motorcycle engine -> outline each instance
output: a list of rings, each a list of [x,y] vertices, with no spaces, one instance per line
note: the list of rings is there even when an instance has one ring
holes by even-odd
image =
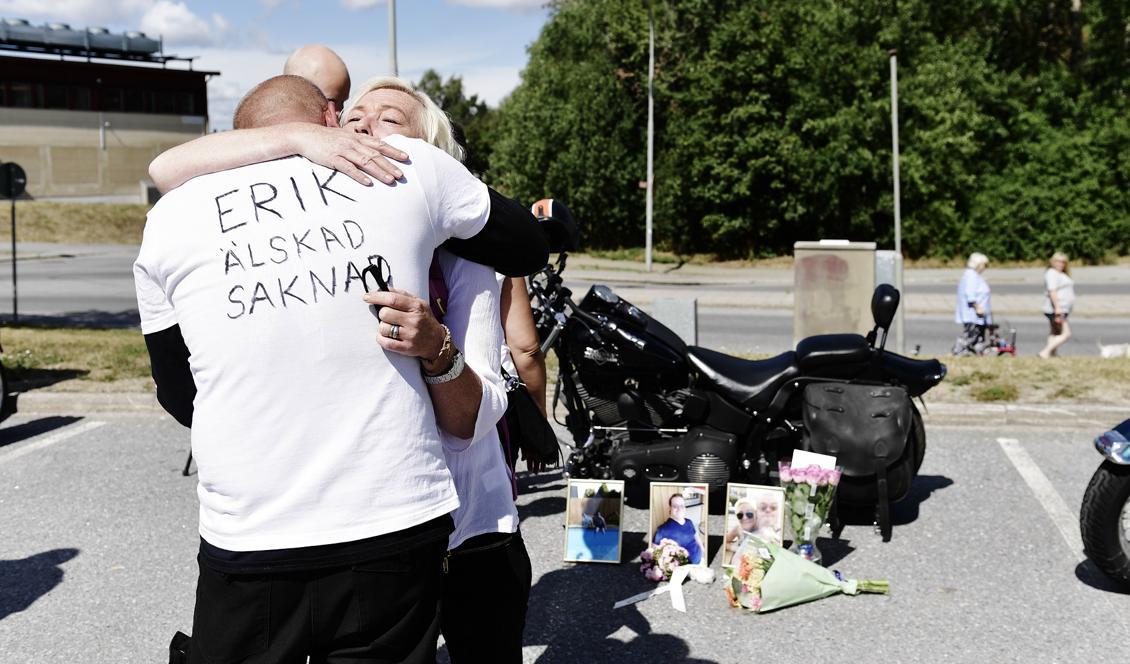
[[[736,435],[720,431],[707,426],[699,426],[691,429],[684,435],[643,442],[624,440],[613,450],[611,458],[611,470],[613,478],[621,478],[630,482],[681,481],[709,484],[712,489],[722,489],[731,480],[731,474],[736,462],[738,451]]]
[[[576,393],[588,410],[592,413],[593,423],[599,426],[613,426],[626,423],[631,428],[640,429],[646,438],[652,438],[655,434],[647,430],[651,428],[663,428],[676,426],[676,417],[689,391],[685,390],[677,390],[668,394],[647,393],[637,389],[629,384],[620,387],[619,393],[614,400],[591,393],[576,376],[574,383]]]

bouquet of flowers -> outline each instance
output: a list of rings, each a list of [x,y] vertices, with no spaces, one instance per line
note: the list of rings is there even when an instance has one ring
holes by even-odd
[[[779,465],[780,475],[780,484],[785,490],[786,513],[791,527],[793,543],[792,549],[805,559],[818,562],[820,558],[819,550],[815,546],[816,536],[828,516],[842,473],[840,469],[826,469],[814,465],[801,468],[793,467],[788,463],[782,461]]]
[[[687,550],[671,539],[664,538],[658,543],[643,552],[640,557],[642,562],[640,568],[648,580],[657,582],[670,580],[674,571],[680,566],[689,564],[689,554]]]
[[[782,548],[774,542],[763,540],[753,535],[747,535],[738,551],[738,563],[731,568],[725,568],[725,590],[731,606],[742,608],[752,612],[761,613],[818,599],[839,593],[854,595],[861,593],[889,594],[889,582],[883,581],[845,580],[841,575]]]

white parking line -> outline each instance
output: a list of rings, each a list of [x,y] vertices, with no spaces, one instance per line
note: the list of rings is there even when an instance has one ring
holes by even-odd
[[[1073,513],[1048,479],[1016,439],[998,437],[997,441],[1008,458],[1032,491],[1061,534],[1073,555],[1080,561],[1084,556],[1077,515]]]
[[[23,445],[5,452],[0,452],[0,465],[1,465],[34,451],[40,450],[77,435],[88,432],[103,426],[107,422],[99,421],[90,421],[70,426],[51,434],[35,438]]]

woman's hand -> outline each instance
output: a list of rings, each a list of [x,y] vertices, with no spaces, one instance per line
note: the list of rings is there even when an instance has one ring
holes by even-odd
[[[403,290],[393,288],[388,291],[371,291],[362,296],[366,303],[380,307],[378,316],[379,320],[377,342],[383,349],[412,357],[419,357],[425,364],[437,360],[447,335],[444,326],[436,320],[427,302]],[[393,339],[394,325],[396,334]]]
[[[389,159],[404,162],[408,160],[408,154],[375,137],[338,128],[326,127],[305,123],[285,124],[286,131],[291,132],[295,152],[320,165],[336,170],[369,187],[373,181],[367,176],[372,176],[389,185],[403,177],[403,172]]]

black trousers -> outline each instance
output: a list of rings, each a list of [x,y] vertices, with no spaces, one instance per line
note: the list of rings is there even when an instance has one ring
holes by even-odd
[[[434,663],[439,629],[438,602],[446,540],[441,540],[360,564],[321,570],[249,575],[220,574],[201,562],[189,659],[190,664],[305,664],[309,655],[311,664],[335,664]]]
[[[455,664],[472,664],[482,662],[494,664],[522,663],[523,634],[532,579],[531,562],[519,531],[510,536],[491,535],[472,538],[449,556],[443,582],[443,596],[441,612],[442,631],[451,660]]]

